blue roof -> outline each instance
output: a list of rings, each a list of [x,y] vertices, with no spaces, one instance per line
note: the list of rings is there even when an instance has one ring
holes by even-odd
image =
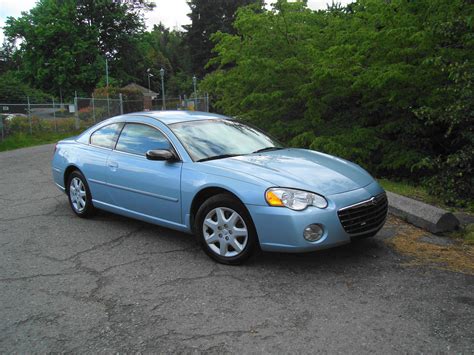
[[[222,115],[205,112],[193,111],[148,111],[143,113],[148,116],[154,118],[162,122],[167,125],[180,122],[191,121],[203,120],[222,119],[228,119],[230,118]]]

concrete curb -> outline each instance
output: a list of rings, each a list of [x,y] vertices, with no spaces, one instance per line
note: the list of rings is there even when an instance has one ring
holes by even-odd
[[[401,218],[414,225],[424,229],[432,233],[441,233],[455,230],[460,224],[459,220],[451,213],[442,209],[416,200],[387,191],[387,195],[389,204],[389,212],[394,215]]]

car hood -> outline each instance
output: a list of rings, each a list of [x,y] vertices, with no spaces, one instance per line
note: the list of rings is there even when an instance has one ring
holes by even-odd
[[[329,155],[310,150],[296,149],[291,148],[262,153],[208,161],[206,164],[229,171],[233,171],[265,180],[275,186],[295,188],[311,191],[327,196],[357,189],[366,186],[375,180],[363,169],[354,163]]]

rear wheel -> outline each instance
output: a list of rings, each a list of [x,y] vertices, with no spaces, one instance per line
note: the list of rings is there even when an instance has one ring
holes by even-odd
[[[67,184],[68,188],[68,195],[69,201],[71,208],[76,215],[82,218],[86,218],[92,216],[96,211],[92,203],[92,199],[89,187],[85,178],[77,169],[69,175]]]
[[[213,259],[221,263],[234,265],[242,263],[255,253],[258,248],[257,234],[250,216],[244,205],[238,200],[232,196],[227,194],[220,194],[210,198],[203,203],[196,214],[195,225],[195,230],[204,251]]]

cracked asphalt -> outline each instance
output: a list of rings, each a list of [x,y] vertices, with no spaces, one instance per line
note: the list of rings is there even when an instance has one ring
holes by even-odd
[[[320,352],[343,353],[472,353],[474,349],[474,276],[442,270],[429,266],[406,266],[408,258],[395,252],[387,243],[401,227],[391,222],[374,238],[331,250],[301,255],[263,254],[242,267],[235,267],[216,264],[201,252],[192,236],[103,212],[93,219],[85,220],[75,217],[68,206],[67,197],[52,184],[50,169],[53,146],[48,145],[0,153],[0,352],[160,352],[309,353]]]

